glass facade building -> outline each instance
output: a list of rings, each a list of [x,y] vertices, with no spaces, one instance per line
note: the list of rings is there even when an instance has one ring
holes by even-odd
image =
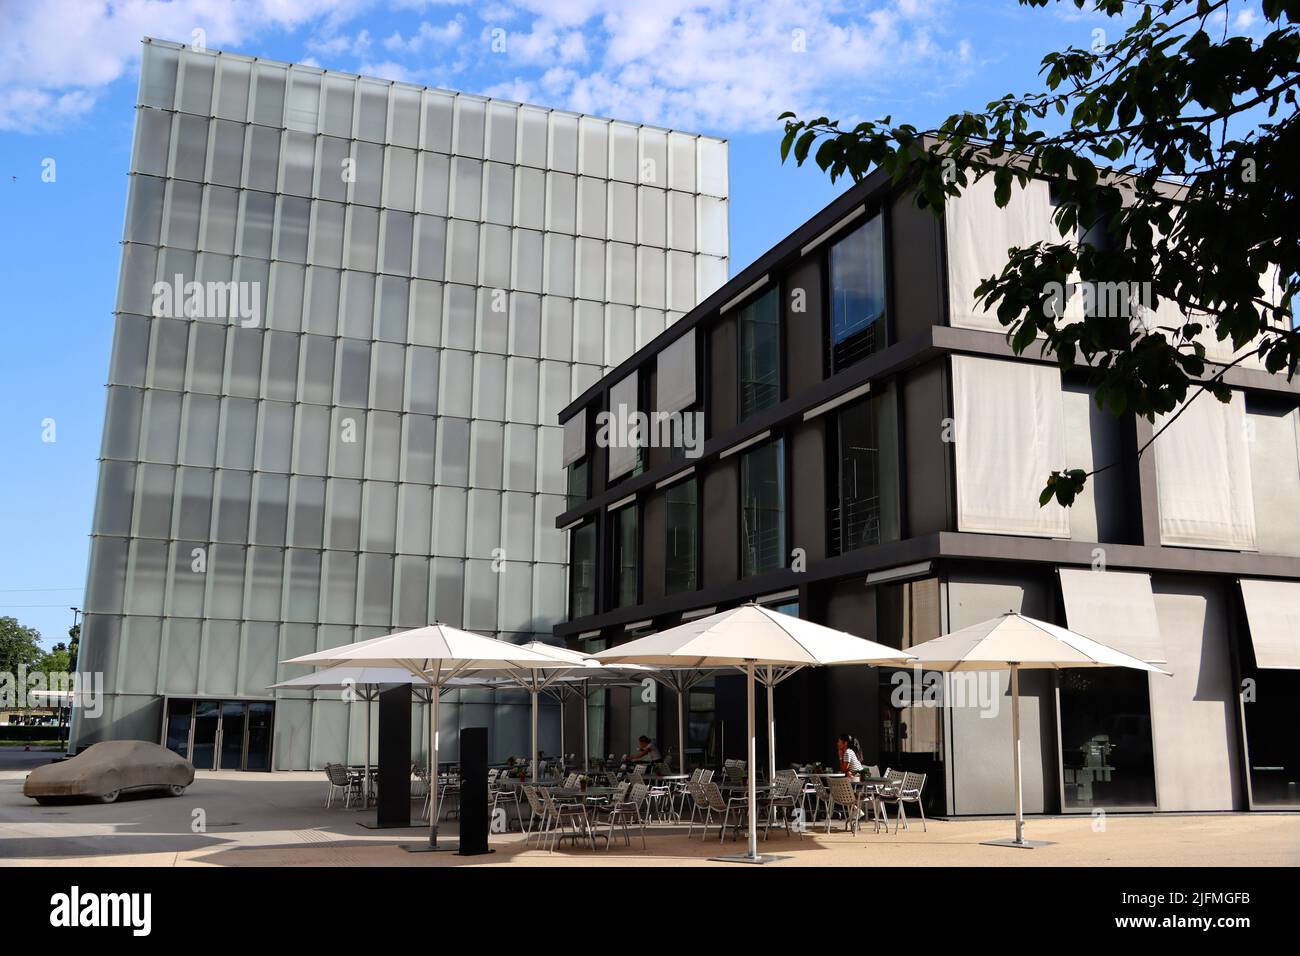
[[[267,689],[297,672],[279,660],[438,620],[511,640],[545,639],[566,613],[568,542],[554,525],[571,491],[561,459],[560,409],[723,283],[727,270],[727,143],[717,139],[342,73],[145,41],[79,666],[104,673],[107,701],[101,717],[78,717],[77,744],[121,737],[163,740],[219,766],[305,768],[361,754],[363,714],[337,698]],[[442,731],[453,759],[458,726],[489,724],[496,757],[526,750],[526,711],[504,693],[465,691],[444,700]],[[421,749],[426,720],[413,718]]]

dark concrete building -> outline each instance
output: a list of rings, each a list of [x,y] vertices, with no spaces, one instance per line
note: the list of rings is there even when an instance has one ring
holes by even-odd
[[[1195,401],[1142,456],[1137,453],[1163,423],[1101,413],[1086,382],[1032,349],[1014,356],[1000,325],[973,302],[977,281],[1001,271],[1009,247],[1056,236],[1049,183],[1033,182],[998,210],[990,182],[977,184],[937,216],[894,194],[879,173],[855,186],[575,399],[562,413],[570,497],[556,525],[569,534],[568,620],[555,631],[573,647],[591,652],[751,599],[902,649],[1013,609],[1072,628],[1171,671],[1172,678],[1120,670],[1031,671],[1022,678],[1025,806],[1030,813],[1097,809],[1225,810],[1300,804],[1300,750],[1295,733],[1300,705],[1300,468],[1297,433],[1300,385],[1268,374],[1250,357],[1228,373],[1232,402]],[[867,764],[926,772],[930,812],[972,814],[1012,810],[1008,674],[940,676],[862,667],[804,671],[776,689],[778,763],[833,759],[835,735],[847,730],[862,738]],[[738,678],[719,677],[690,695],[687,752],[691,762],[744,755],[743,691]],[[658,707],[652,693],[612,691],[602,717],[612,751],[643,729],[675,743],[675,705]],[[1038,493],[1052,468],[1110,465],[1071,509],[1038,505]],[[606,418],[612,408],[617,423],[641,412],[643,431],[663,417],[702,423],[701,444],[662,440],[662,429],[634,444]],[[1206,340],[1211,359],[1230,360],[1230,344]]]

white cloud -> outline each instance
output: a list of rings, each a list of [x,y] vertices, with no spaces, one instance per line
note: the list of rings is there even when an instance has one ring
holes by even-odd
[[[142,35],[187,41],[199,26],[209,47],[245,51],[266,34],[301,30],[302,56],[324,66],[419,82],[433,81],[497,95],[655,124],[722,133],[775,128],[777,115],[788,108],[802,115],[834,114],[852,121],[857,110],[890,111],[872,99],[905,84],[911,92],[934,92],[977,69],[968,40],[948,34],[947,0],[509,0],[473,5],[454,0],[242,0],[46,0],[39,4],[0,0],[6,23],[0,34],[0,129],[27,130],[57,126],[87,113],[106,86],[134,70]],[[494,50],[492,41],[503,29],[505,50]]]
[[[962,41],[951,45],[938,33],[942,3],[923,4],[916,0],[881,0],[867,9],[847,8],[833,0],[657,0],[653,3],[594,0],[518,0],[515,5],[533,15],[525,29],[509,31],[505,55],[517,75],[494,89],[509,87],[546,94],[548,104],[682,128],[730,131],[774,128],[777,115],[788,108],[803,114],[843,114],[907,71],[941,64],[943,81],[971,67],[970,45]]]
[[[329,25],[364,9],[366,5],[344,0],[246,0],[240,3],[215,0],[43,0],[39,3],[7,2],[0,8],[5,27],[0,31],[0,130],[25,131],[50,128],[87,114],[104,87],[126,74],[140,56],[140,40],[147,36],[192,43],[200,29],[202,42],[209,47],[236,47],[252,36],[266,29],[292,29],[316,20]]]

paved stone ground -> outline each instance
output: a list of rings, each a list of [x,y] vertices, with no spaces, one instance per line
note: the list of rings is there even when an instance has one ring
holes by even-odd
[[[83,804],[41,807],[21,795],[22,777],[49,754],[0,754],[0,865],[84,866],[267,865],[330,866],[488,866],[511,865],[580,866],[602,865],[661,866],[706,865],[711,854],[740,852],[744,843],[700,838],[687,839],[683,828],[650,826],[645,850],[637,837],[630,848],[617,841],[610,850],[565,846],[553,853],[525,846],[522,834],[493,835],[494,855],[464,859],[453,854],[409,854],[399,844],[422,840],[422,830],[371,831],[358,824],[370,815],[323,806],[327,787],[320,773],[245,774],[204,771],[183,797],[123,798],[114,805]],[[918,821],[896,834],[817,832],[802,839],[776,834],[759,844],[761,851],[788,857],[777,865],[975,866],[1217,866],[1300,865],[1300,814],[1229,814],[1109,815],[1099,833],[1091,817],[1030,818],[1026,828],[1030,838],[1055,841],[1055,845],[1031,851],[982,846],[979,841],[1010,836],[1014,825],[1006,818],[931,821],[924,833]],[[454,836],[455,822],[443,827],[445,835]],[[206,824],[196,833],[197,818]]]

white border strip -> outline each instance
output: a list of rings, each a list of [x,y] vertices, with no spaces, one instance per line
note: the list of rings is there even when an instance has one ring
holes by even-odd
[[[771,437],[772,431],[769,429],[761,433],[735,445],[723,451],[719,455],[719,460],[725,459],[745,449],[765,441]]]
[[[677,474],[661,480],[655,484],[655,490],[660,490],[676,483],[695,474],[695,466],[691,466]]]
[[[871,383],[868,382],[821,404],[803,413],[802,420],[806,422],[837,408],[849,403],[858,398],[869,393],[871,389]]]
[[[634,493],[607,505],[606,510],[610,512],[618,509],[635,501],[637,496]]]
[[[866,582],[869,585],[919,576],[929,572],[933,566],[930,560],[872,572],[867,575]]]
[[[866,206],[860,206],[799,250],[801,256],[806,255],[850,224],[866,214]]]
[[[720,307],[719,314],[725,313],[744,300],[761,289],[769,283],[770,279],[770,275],[766,274],[739,294]]]

